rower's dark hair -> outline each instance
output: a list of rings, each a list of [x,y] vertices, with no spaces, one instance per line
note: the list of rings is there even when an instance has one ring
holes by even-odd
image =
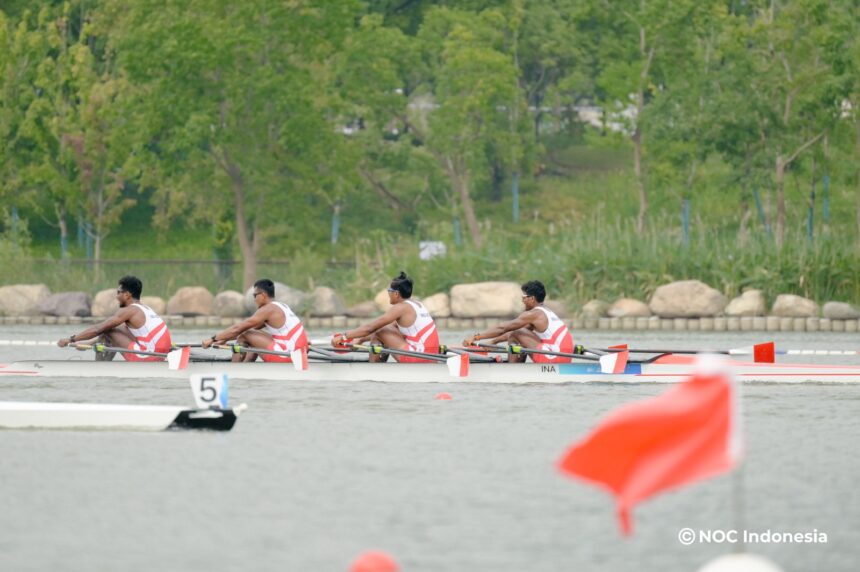
[[[257,288],[267,294],[271,298],[275,298],[275,286],[273,281],[269,279],[259,279],[254,284],[254,288]]]
[[[534,280],[524,283],[521,287],[521,289],[526,296],[534,296],[538,303],[543,303],[546,296],[546,289],[542,282]]]
[[[129,292],[134,299],[139,299],[142,293],[142,281],[135,276],[127,275],[119,279],[118,284],[122,290]]]
[[[404,271],[401,271],[397,277],[393,278],[390,284],[390,288],[399,292],[403,299],[407,299],[411,297],[413,289],[413,283],[412,279],[408,277]]]

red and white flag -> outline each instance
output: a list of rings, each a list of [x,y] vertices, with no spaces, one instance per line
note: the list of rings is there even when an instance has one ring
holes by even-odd
[[[723,473],[733,468],[740,458],[742,448],[735,383],[727,368],[719,366],[718,358],[707,356],[700,359],[700,371],[660,396],[625,405],[607,415],[588,436],[569,448],[557,465],[563,473],[606,488],[616,497],[617,511],[623,533],[630,534],[632,530],[631,512],[636,504],[658,493]]]
[[[185,347],[170,351],[167,355],[168,369],[173,370],[182,370],[187,368],[190,354],[190,347]]]
[[[301,371],[308,370],[308,358],[307,349],[303,347],[300,347],[293,350],[290,354],[291,359],[295,369]]]
[[[446,361],[450,376],[455,377],[468,377],[469,373],[469,368],[470,362],[469,355],[465,353],[449,357]]]

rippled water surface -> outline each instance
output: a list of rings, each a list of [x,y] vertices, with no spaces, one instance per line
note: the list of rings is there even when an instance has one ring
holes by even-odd
[[[246,402],[250,407],[231,433],[151,433],[60,431],[0,431],[0,499],[0,571],[219,570],[344,571],[358,552],[379,548],[392,554],[406,571],[692,570],[734,548],[726,544],[681,545],[677,536],[681,528],[826,533],[828,543],[752,545],[749,550],[768,556],[786,570],[857,570],[860,555],[860,385],[744,385],[743,411],[748,453],[741,475],[721,477],[650,500],[634,511],[635,534],[628,540],[619,536],[610,497],[598,489],[559,476],[553,465],[568,445],[586,433],[604,413],[627,401],[660,394],[667,388],[654,385],[510,385],[342,383],[335,380],[323,383],[235,381],[230,388],[233,403]],[[188,386],[178,382],[128,379],[38,379],[0,378],[0,400],[66,401],[118,403],[191,404]],[[576,341],[597,346],[615,342],[693,348],[725,348],[761,341],[761,333],[584,333]],[[860,336],[809,334],[779,334],[775,341],[783,347],[860,348]],[[46,327],[0,327],[0,339],[50,340],[73,332]],[[72,352],[55,348],[0,348],[0,360],[68,357]],[[176,341],[196,341],[212,332],[177,330]],[[453,401],[433,400],[443,390],[453,394]],[[858,359],[828,358],[833,362],[860,364]],[[448,332],[445,341],[457,341],[463,334]],[[734,493],[740,483],[743,500]]]

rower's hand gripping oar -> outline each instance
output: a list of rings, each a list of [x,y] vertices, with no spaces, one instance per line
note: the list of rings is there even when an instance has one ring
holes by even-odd
[[[153,352],[117,347],[107,346],[100,343],[93,344],[73,343],[68,346],[81,351],[92,350],[96,352],[110,352],[166,358],[169,370],[181,370],[186,369],[189,361],[190,347],[185,347],[167,352]]]

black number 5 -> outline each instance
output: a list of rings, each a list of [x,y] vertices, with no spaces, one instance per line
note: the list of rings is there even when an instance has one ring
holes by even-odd
[[[202,377],[200,380],[200,398],[205,402],[211,402],[215,400],[217,396],[217,392],[215,388],[211,385],[207,385],[207,382],[214,384],[217,380],[217,378],[211,377]]]

